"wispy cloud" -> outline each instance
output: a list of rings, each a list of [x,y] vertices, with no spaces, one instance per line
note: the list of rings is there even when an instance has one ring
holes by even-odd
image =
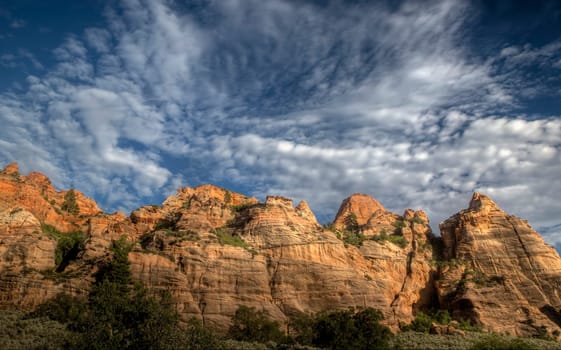
[[[19,29],[24,27],[26,26],[26,22],[23,20],[19,19],[15,19],[10,22],[10,27],[15,29]]]
[[[558,41],[541,46],[505,46],[493,57],[481,57],[464,43],[477,11],[463,2],[406,2],[401,5],[361,4],[346,6],[336,2],[324,5],[285,1],[222,1],[195,11],[176,2],[128,0],[107,11],[107,27],[86,29],[82,34],[70,36],[52,53],[59,62],[42,76],[30,76],[25,94],[6,92],[0,96],[0,121],[9,127],[0,130],[0,160],[19,160],[25,169],[45,171],[60,186],[77,186],[112,208],[130,209],[180,185],[210,181],[235,187],[261,197],[270,192],[308,200],[321,219],[330,220],[342,198],[357,191],[373,194],[392,211],[410,207],[427,209],[433,221],[440,221],[467,204],[471,190],[481,190],[493,196],[503,207],[543,228],[550,242],[561,241],[558,218],[561,187],[556,184],[561,168],[560,154],[561,124],[557,116],[527,115],[520,111],[521,98],[541,93],[524,70],[526,66],[547,65],[555,70],[560,58]]]

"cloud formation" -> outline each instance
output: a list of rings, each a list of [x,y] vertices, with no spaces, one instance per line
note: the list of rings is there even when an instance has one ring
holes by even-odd
[[[20,160],[23,169],[44,171],[61,187],[75,186],[98,199],[105,207],[129,210],[184,185],[212,182],[254,195],[278,194],[308,200],[322,221],[330,221],[342,199],[355,191],[368,193],[379,199],[386,207],[400,213],[405,207],[424,208],[435,223],[467,205],[472,190],[486,192],[506,210],[528,219],[553,243],[561,241],[558,176],[561,172],[561,122],[557,115],[534,114],[522,109],[525,100],[544,94],[560,94],[538,84],[540,74],[528,75],[528,68],[559,69],[561,40],[538,46],[505,45],[492,57],[481,57],[465,40],[478,11],[467,3],[449,2],[344,5],[336,1],[327,5],[287,1],[223,1],[200,7],[167,1],[125,0],[120,6],[106,9],[107,27],[87,29],[69,37],[52,52],[58,63],[41,76],[29,76],[24,92],[6,91],[0,95],[0,121],[7,126],[0,131],[0,161]]]

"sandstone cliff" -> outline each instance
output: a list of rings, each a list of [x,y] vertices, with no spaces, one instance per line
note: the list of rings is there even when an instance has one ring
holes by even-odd
[[[554,248],[544,243],[543,239],[530,226],[526,221],[510,215],[501,210],[493,201],[483,194],[475,193],[469,207],[440,224],[443,246],[443,254],[444,262],[441,267],[440,279],[437,284],[440,301],[443,306],[451,309],[456,317],[470,319],[491,330],[519,335],[534,334],[541,326],[551,330],[559,329],[561,318],[559,312],[561,308],[561,260]]]
[[[434,236],[425,212],[408,209],[401,215],[389,212],[375,198],[356,193],[343,201],[332,225],[322,227],[305,201],[295,205],[289,198],[270,196],[264,202],[211,185],[179,189],[177,194],[166,199],[161,206],[145,206],[133,211],[129,217],[122,213],[103,214],[94,202],[77,191],[57,191],[46,177],[37,173],[22,175],[13,163],[0,173],[0,307],[30,309],[61,292],[86,296],[97,270],[110,258],[110,243],[124,235],[134,246],[129,256],[133,275],[154,290],[167,290],[175,297],[177,309],[184,320],[194,316],[202,319],[205,324],[224,329],[238,306],[243,305],[267,309],[274,318],[282,321],[299,312],[314,312],[338,308],[370,306],[382,310],[388,323],[395,331],[400,322],[409,323],[417,311],[434,307],[450,308],[458,319],[468,318],[490,329],[518,334],[533,333],[542,325],[550,331],[558,329],[557,317],[561,302],[558,294],[561,259],[524,221],[506,214],[485,196],[476,194],[468,209],[457,214],[441,225],[442,240]],[[72,231],[79,231],[83,242],[72,247],[71,254],[61,253],[61,237],[70,237]],[[79,208],[76,213],[69,200]]]

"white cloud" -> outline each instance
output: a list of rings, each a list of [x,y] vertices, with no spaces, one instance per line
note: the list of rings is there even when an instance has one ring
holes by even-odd
[[[406,207],[424,208],[436,223],[467,205],[472,190],[488,192],[500,205],[540,227],[558,227],[560,155],[561,126],[557,117],[512,115],[520,94],[540,94],[535,82],[523,82],[518,70],[527,64],[558,62],[560,44],[556,42],[537,48],[530,46],[506,46],[490,59],[476,58],[464,39],[477,11],[460,2],[406,3],[394,9],[381,4],[360,4],[349,8],[335,2],[324,6],[285,1],[225,1],[214,3],[200,19],[171,1],[126,0],[107,12],[107,28],[87,28],[82,35],[71,35],[53,52],[59,63],[42,76],[30,76],[25,94],[0,94],[0,121],[8,127],[0,132],[0,161],[20,160],[23,169],[45,171],[60,186],[75,186],[101,199],[103,206],[130,210],[161,193],[170,194],[177,186],[207,182],[237,185],[262,198],[271,192],[309,201],[322,220],[330,220],[342,198],[354,192],[371,193],[390,209],[400,212]],[[549,242],[561,241],[561,231],[545,228]],[[14,62],[11,57],[0,57],[0,62]]]

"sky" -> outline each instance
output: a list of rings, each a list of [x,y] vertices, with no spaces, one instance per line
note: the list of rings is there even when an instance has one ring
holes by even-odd
[[[96,200],[105,211],[129,211],[145,204],[160,203],[178,188],[210,183],[262,199],[269,194],[307,200],[321,223],[332,220],[342,199],[356,192],[371,194],[390,210],[401,214],[405,208],[424,209],[434,226],[468,205],[473,191],[484,192],[508,212],[528,220],[550,244],[561,248],[561,6],[557,1],[420,1],[156,0],[91,0],[75,1],[3,0],[0,5],[0,166],[17,160],[23,173],[39,171],[49,176],[58,189],[75,187]]]

